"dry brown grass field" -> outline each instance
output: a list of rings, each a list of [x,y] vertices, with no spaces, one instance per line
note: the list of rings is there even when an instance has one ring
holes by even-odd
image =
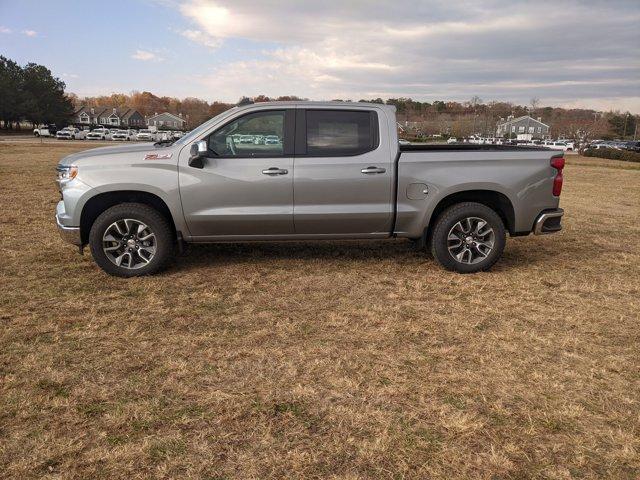
[[[491,272],[463,276],[443,271],[425,254],[414,251],[407,241],[197,245],[162,275],[127,280],[109,277],[57,236],[53,215],[58,196],[54,182],[54,165],[64,155],[90,147],[87,143],[0,142],[1,258],[0,279],[0,478],[81,478],[102,479],[167,478],[252,479],[275,478],[389,479],[438,478],[595,478],[639,479],[640,467],[640,165],[569,156],[561,205],[566,211],[563,233],[550,236],[509,239],[504,257]]]

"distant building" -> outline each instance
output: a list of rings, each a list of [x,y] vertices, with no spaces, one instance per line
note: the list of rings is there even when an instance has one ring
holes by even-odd
[[[121,125],[129,127],[140,128],[145,127],[145,118],[141,113],[136,110],[132,109],[127,109],[129,110],[125,110],[121,117]]]
[[[99,125],[115,127],[140,128],[145,126],[145,119],[137,110],[129,108],[119,109],[115,107],[91,107],[83,106],[73,114],[72,122],[75,124],[90,125]]]
[[[103,107],[91,107],[83,106],[73,114],[72,122],[74,123],[86,125],[95,125],[99,124],[99,117],[108,109]]]
[[[518,139],[525,140],[530,140],[533,138],[543,138],[549,136],[549,126],[542,122],[540,116],[536,119],[530,116],[526,115],[516,118],[509,116],[506,120],[502,119],[497,126],[496,135],[500,137],[508,136],[507,134],[515,135]]]
[[[173,129],[185,129],[187,123],[185,118],[183,118],[182,114],[176,115],[172,114],[168,112],[162,112],[164,113],[156,114],[146,119],[147,126],[151,127]]]

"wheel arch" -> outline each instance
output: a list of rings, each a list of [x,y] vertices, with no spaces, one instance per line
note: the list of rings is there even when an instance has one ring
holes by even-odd
[[[463,202],[476,202],[484,205],[494,210],[501,218],[506,228],[512,236],[515,234],[515,212],[512,201],[503,193],[494,190],[474,189],[470,190],[459,191],[451,193],[441,199],[432,212],[427,225],[426,230],[428,236],[432,230],[433,225],[441,213],[449,207],[455,204]]]
[[[139,203],[147,205],[153,208],[163,215],[169,222],[174,236],[178,235],[175,223],[169,207],[162,198],[150,192],[133,190],[117,190],[98,194],[90,198],[83,206],[80,221],[80,230],[81,240],[83,244],[88,243],[89,233],[93,224],[98,216],[110,207],[123,203]]]

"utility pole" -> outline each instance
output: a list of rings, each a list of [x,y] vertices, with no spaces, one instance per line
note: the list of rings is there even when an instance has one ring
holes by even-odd
[[[626,136],[627,126],[627,122],[629,115],[629,113],[628,112],[625,116],[625,120],[624,124],[623,135],[622,140],[624,140]]]

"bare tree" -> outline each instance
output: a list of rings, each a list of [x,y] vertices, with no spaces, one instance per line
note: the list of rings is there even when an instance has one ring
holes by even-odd
[[[479,96],[476,95],[472,97],[468,103],[469,105],[470,106],[475,109],[480,105],[484,102],[483,101]]]
[[[534,97],[530,100],[531,112],[533,114],[535,114],[540,105],[540,99],[536,97]]]

